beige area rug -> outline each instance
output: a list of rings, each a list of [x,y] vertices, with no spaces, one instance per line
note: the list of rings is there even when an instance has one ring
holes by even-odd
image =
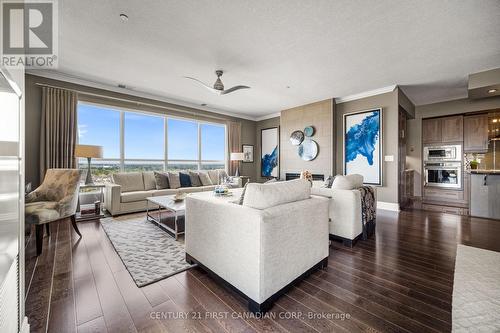
[[[496,252],[463,245],[458,244],[457,250],[454,280],[452,310],[452,332],[500,332],[500,252]]]

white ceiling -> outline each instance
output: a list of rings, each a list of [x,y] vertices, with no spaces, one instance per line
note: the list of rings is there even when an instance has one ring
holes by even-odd
[[[258,118],[291,107],[333,97],[341,97],[396,84],[400,85],[415,104],[424,104],[467,96],[467,74],[500,67],[500,1],[476,0],[446,1],[431,0],[409,1],[380,0],[376,1],[290,0],[216,0],[141,1],[59,0],[59,72],[87,80],[113,85],[122,83],[138,91],[195,104],[207,103],[210,108]],[[214,69],[225,70],[223,81],[226,88],[239,84],[250,85],[252,89],[238,91],[228,95],[218,96],[182,76],[194,76],[208,83],[215,82]],[[130,20],[125,23],[120,20],[119,13],[126,13]]]

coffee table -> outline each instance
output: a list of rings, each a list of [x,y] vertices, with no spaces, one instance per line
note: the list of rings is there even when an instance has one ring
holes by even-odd
[[[185,213],[185,200],[179,201],[178,202],[174,201],[174,195],[165,195],[167,196],[146,197],[147,205],[146,214],[147,220],[156,223],[160,227],[173,234],[176,240],[178,239],[178,236],[185,233],[184,228],[181,231],[179,228],[179,217],[184,217]],[[172,212],[174,215],[174,229],[162,222],[162,211]],[[159,207],[157,213],[157,217],[150,213],[150,203],[154,208]]]

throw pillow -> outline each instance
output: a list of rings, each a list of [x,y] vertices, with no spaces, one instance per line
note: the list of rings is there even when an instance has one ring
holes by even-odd
[[[226,171],[224,170],[219,170],[218,175],[219,183],[222,183],[223,180],[229,177]]]
[[[169,187],[172,189],[176,189],[181,187],[180,178],[179,173],[176,173],[168,172]]]
[[[198,173],[196,172],[188,171],[189,175],[192,188],[193,187],[197,187],[202,186],[202,184]]]
[[[190,176],[189,174],[185,173],[179,172],[180,183],[180,187],[192,187]]]
[[[169,182],[168,173],[165,173],[154,171],[154,176],[156,184],[156,188],[157,190],[162,189],[168,189],[169,187]]]
[[[330,176],[323,182],[325,183],[321,186],[324,188],[331,188],[335,177],[334,176]]]
[[[198,175],[201,182],[202,186],[208,186],[213,185],[213,184],[210,177],[209,177],[208,173],[203,172],[199,172],[199,174]]]
[[[240,205],[243,205],[245,193],[247,188],[248,182],[247,182],[243,188],[241,195],[237,203]]]

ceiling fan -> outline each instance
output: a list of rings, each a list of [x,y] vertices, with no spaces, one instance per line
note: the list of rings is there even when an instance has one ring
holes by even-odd
[[[217,79],[212,87],[197,79],[192,77],[185,77],[185,78],[196,81],[211,91],[219,95],[224,95],[242,89],[248,89],[251,87],[243,85],[238,85],[225,90],[224,91],[224,86],[221,80],[221,76],[223,75],[223,71],[221,70],[216,70],[215,73],[217,75]]]

